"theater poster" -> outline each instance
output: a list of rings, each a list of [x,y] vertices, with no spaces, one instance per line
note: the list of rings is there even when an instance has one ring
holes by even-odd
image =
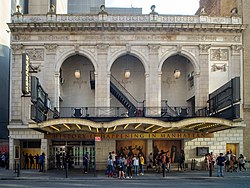
[[[170,158],[172,163],[177,163],[180,154],[181,146],[181,141],[177,140],[157,140],[153,141],[153,146],[152,150],[153,154],[153,158],[156,158],[157,155],[163,152],[167,153],[167,154]]]
[[[146,140],[128,140],[130,141],[124,140],[118,140],[120,141],[116,141],[116,151],[117,155],[121,154],[125,156],[134,156],[136,154],[138,156],[140,154],[144,156],[145,158],[146,150]]]

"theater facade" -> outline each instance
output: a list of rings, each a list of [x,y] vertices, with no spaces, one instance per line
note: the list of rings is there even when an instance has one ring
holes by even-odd
[[[151,151],[154,155],[162,150],[169,153],[172,163],[177,162],[179,153],[182,148],[186,155],[186,163],[190,164],[192,159],[196,159],[200,167],[207,152],[217,154],[231,150],[237,155],[243,152],[243,131],[245,124],[242,115],[242,42],[243,32],[246,26],[242,24],[242,19],[236,13],[229,17],[208,17],[203,9],[200,14],[192,16],[159,15],[153,7],[149,14],[137,15],[110,15],[102,8],[98,14],[78,15],[58,14],[51,8],[46,15],[22,14],[19,8],[12,18],[12,22],[8,24],[12,34],[11,41],[12,54],[11,59],[11,106],[9,130],[10,168],[14,168],[14,164],[18,162],[23,163],[23,153],[34,155],[44,152],[46,156],[46,169],[55,168],[55,153],[70,153],[75,168],[83,168],[83,155],[89,151],[91,166],[101,169],[105,168],[108,153],[112,151],[126,155],[140,153],[147,157]]]

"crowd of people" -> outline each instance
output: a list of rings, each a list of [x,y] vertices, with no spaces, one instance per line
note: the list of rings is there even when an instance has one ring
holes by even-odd
[[[133,169],[134,176],[144,175],[144,167],[145,161],[144,157],[141,153],[132,155],[133,154],[127,155],[120,154],[116,155],[114,151],[111,152],[110,151],[108,156],[107,163],[107,168],[106,172],[108,177],[113,177],[115,176],[119,178],[120,179],[127,178],[131,178],[133,177],[132,172]]]
[[[39,169],[39,172],[43,172],[44,170],[44,164],[45,158],[45,154],[43,153],[40,155],[36,154],[36,155],[29,154],[27,153],[23,153],[24,161],[24,163],[23,168],[26,169]]]
[[[206,169],[209,170],[213,170],[215,165],[217,165],[218,173],[217,171],[217,176],[219,177],[223,177],[223,173],[224,169],[226,172],[235,172],[245,170],[245,171],[247,170],[245,166],[246,160],[243,154],[240,154],[238,158],[236,156],[232,151],[228,151],[225,155],[222,153],[221,152],[217,158],[212,152],[205,155],[205,159],[204,161],[206,165]]]
[[[170,172],[171,162],[170,155],[169,157],[168,151],[166,152],[165,153],[162,149],[161,152],[159,152],[157,156],[154,156],[152,152],[149,155],[147,159],[145,159],[145,157],[142,153],[125,155],[121,153],[120,152],[117,156],[114,151],[110,152],[109,153],[107,161],[107,168],[106,173],[108,177],[114,177],[114,176],[120,179],[125,178],[132,178],[134,174],[134,176],[144,175],[144,170],[145,172],[144,166],[147,170],[150,168],[154,169],[157,173],[163,173],[163,177],[166,172]],[[185,171],[184,170],[185,157],[184,150],[181,150],[180,156],[179,159],[179,166],[181,171]]]

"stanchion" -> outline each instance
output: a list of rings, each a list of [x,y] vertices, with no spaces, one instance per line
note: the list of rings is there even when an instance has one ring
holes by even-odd
[[[15,165],[17,165],[15,160],[14,169],[14,173],[17,173],[17,166]]]
[[[66,163],[66,167],[65,170],[66,174],[66,178],[68,178],[68,163]]]
[[[212,163],[210,161],[209,166],[209,177],[212,177]]]
[[[20,164],[18,162],[17,167],[17,177],[21,176],[20,175]]]

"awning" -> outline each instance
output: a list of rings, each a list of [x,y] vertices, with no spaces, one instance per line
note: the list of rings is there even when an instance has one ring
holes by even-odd
[[[186,119],[176,122],[165,122],[159,119],[139,117],[141,118],[127,118],[111,121],[113,122],[96,122],[85,119],[71,118],[63,118],[50,120],[37,124],[30,124],[29,127],[38,131],[46,133],[76,132],[103,133],[114,133],[123,131],[126,132],[159,133],[184,132],[209,133],[211,133],[233,128],[241,127],[245,127],[244,122],[236,122],[224,119],[218,118],[208,117],[190,118]]]

